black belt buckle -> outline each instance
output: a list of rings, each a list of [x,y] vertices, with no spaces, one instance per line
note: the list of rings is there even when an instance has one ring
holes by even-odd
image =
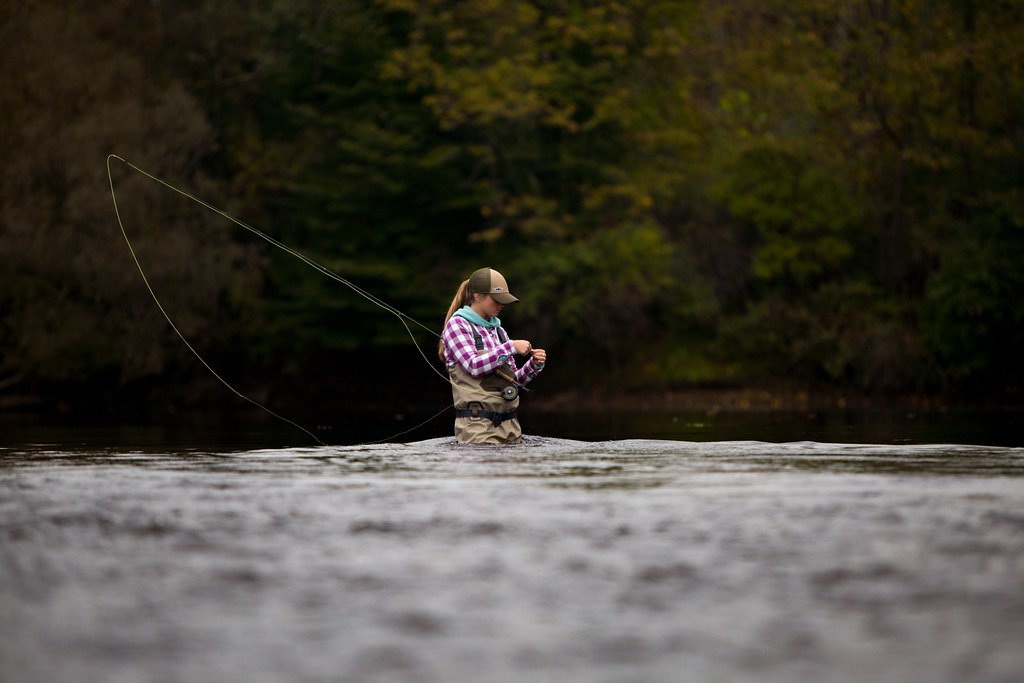
[[[506,420],[513,419],[516,415],[515,411],[508,413],[484,410],[483,404],[479,402],[468,402],[465,409],[457,409],[455,414],[459,417],[470,417],[475,418],[480,417],[489,419],[496,429]]]

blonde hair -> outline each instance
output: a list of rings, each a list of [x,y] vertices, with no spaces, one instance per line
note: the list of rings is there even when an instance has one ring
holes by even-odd
[[[455,312],[464,306],[469,305],[475,300],[474,292],[470,292],[468,288],[469,281],[468,279],[462,282],[455,295],[444,319],[443,328]],[[443,363],[445,359],[444,346],[443,337],[438,344],[438,355]]]

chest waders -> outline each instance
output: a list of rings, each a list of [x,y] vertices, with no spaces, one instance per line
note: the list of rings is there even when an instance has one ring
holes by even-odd
[[[458,443],[481,444],[506,444],[518,441],[522,434],[516,412],[519,404],[518,389],[514,379],[516,375],[507,360],[492,374],[478,378],[473,377],[456,362],[448,368],[451,380],[454,405],[456,413],[455,426],[455,436]],[[483,339],[474,326],[474,339],[478,356],[484,353]],[[497,332],[502,343],[507,342],[507,335],[498,327]]]

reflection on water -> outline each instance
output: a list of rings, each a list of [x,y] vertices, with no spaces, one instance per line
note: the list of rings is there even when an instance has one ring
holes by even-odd
[[[0,446],[0,675],[2,681],[509,681],[1017,681],[1024,664],[1020,643],[1024,607],[1024,449],[998,446],[794,442],[625,440],[588,442],[530,436],[518,447],[459,447],[445,437],[401,444],[311,448],[161,447],[151,432],[139,431],[135,447],[123,433],[106,445],[50,439]]]
[[[522,417],[525,433],[586,441],[604,441],[642,438],[697,442],[734,441],[905,444],[952,443],[998,446],[1024,446],[1024,411],[962,411],[918,413],[902,409],[836,413],[800,412],[724,412],[692,411],[660,412],[556,413],[530,412],[527,406]],[[65,446],[97,444],[163,448],[170,446],[234,449],[318,445],[306,433],[254,409],[241,413],[216,413],[180,416],[177,420],[130,425],[121,421],[106,423],[89,420],[55,422],[0,412],[0,446],[47,441]],[[328,445],[424,440],[449,436],[453,433],[451,412],[429,417],[435,413],[381,412],[358,414],[343,411],[330,417],[294,417]]]

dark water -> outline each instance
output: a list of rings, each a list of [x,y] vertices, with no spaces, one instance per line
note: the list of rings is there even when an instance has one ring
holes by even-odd
[[[682,441],[739,441],[904,444],[956,443],[995,446],[1024,446],[1024,410],[921,412],[904,409],[832,413],[812,412],[609,411],[605,413],[532,413],[526,405],[522,419],[526,432],[592,442],[643,438]],[[303,431],[251,408],[242,412],[183,415],[179,418],[138,423],[93,419],[55,420],[0,413],[0,446],[37,442],[64,444],[140,447],[195,446],[230,449],[318,445]],[[355,415],[342,411],[329,416],[307,417],[285,413],[328,445],[349,445],[381,441],[404,442],[446,437],[452,434],[451,413],[411,413],[400,409]]]
[[[7,429],[0,448],[0,682],[380,681],[1020,681],[1024,659],[1024,449],[1010,446],[912,443],[904,431],[885,443],[714,439],[713,428],[687,423],[708,438],[581,441],[533,436],[519,447],[458,448],[447,437],[373,446],[254,448],[244,441],[267,439],[265,430],[199,445],[200,431],[126,427],[99,433],[79,427],[47,432],[33,441]]]

